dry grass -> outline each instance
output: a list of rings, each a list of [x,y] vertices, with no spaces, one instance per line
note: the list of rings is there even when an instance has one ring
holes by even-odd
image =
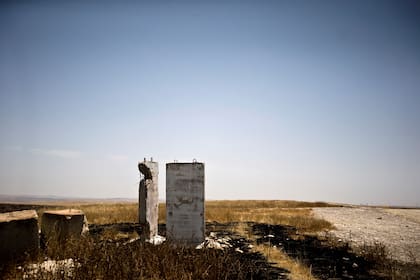
[[[78,260],[86,270],[75,270],[75,279],[83,279],[84,277],[100,279],[106,278],[117,279],[138,277],[150,279],[158,279],[162,278],[171,279],[170,275],[174,275],[173,279],[207,279],[238,278],[246,279],[248,275],[240,273],[243,269],[252,264],[243,264],[225,254],[215,253],[211,250],[203,253],[187,250],[181,254],[176,250],[167,245],[154,247],[144,245],[134,245],[142,247],[128,250],[112,245],[98,248],[91,239],[83,239],[84,241],[73,244],[65,249],[53,247],[49,252],[50,256],[71,257]],[[236,222],[249,222],[289,225],[296,227],[300,232],[311,233],[333,228],[329,222],[314,217],[311,211],[311,207],[322,207],[335,206],[322,202],[274,201],[207,201],[205,205],[206,209],[206,221],[223,223]],[[90,224],[106,224],[138,221],[138,203],[98,203],[92,204],[80,203],[67,203],[61,206],[51,205],[38,210],[39,217],[47,209],[73,208],[83,210]],[[257,245],[255,250],[264,254],[269,261],[274,263],[279,267],[284,268],[290,271],[290,279],[314,280],[309,268],[305,266],[298,261],[290,258],[284,253],[268,245]],[[256,238],[249,233],[246,223],[239,223],[235,230],[251,240]],[[159,223],[165,223],[166,214],[165,203],[160,203],[159,208]],[[104,234],[106,240],[115,235],[115,233]],[[58,275],[46,275],[45,279],[52,279]],[[227,263],[232,263],[227,272],[225,265]],[[102,269],[95,272],[95,268]],[[127,260],[121,263],[121,259]]]
[[[42,208],[37,211],[40,218],[43,212],[47,210],[60,209],[70,208],[74,209],[78,209],[82,210],[85,214],[87,218],[89,223],[94,224],[107,224],[118,223],[131,222],[133,223],[138,222],[138,203],[104,203],[88,204],[69,203],[60,206],[54,205],[49,205]],[[164,223],[166,215],[166,208],[164,202],[159,205],[159,223]]]
[[[299,262],[294,259],[290,258],[287,254],[281,251],[277,248],[274,248],[268,245],[261,245],[263,244],[254,246],[253,250],[261,253],[266,257],[268,261],[275,264],[275,266],[288,270],[291,273],[288,275],[290,280],[318,280],[312,274],[310,268]]]
[[[311,211],[311,207],[322,207],[335,206],[322,202],[307,202],[276,200],[257,201],[249,200],[236,200],[232,201],[207,201],[205,205],[206,211],[206,222],[212,222],[214,221],[222,223],[251,221],[261,223],[290,225],[295,227],[299,230],[305,232],[316,232],[332,228],[331,224],[324,220],[315,218]],[[138,222],[138,203],[106,203],[86,204],[68,203],[63,206],[49,206],[38,211],[40,217],[42,212],[48,209],[70,208],[81,209],[85,213],[89,223],[98,224],[103,224],[127,222]],[[159,223],[165,223],[166,217],[166,208],[164,203],[159,204]]]
[[[73,266],[71,267],[61,264],[52,269],[37,269],[29,262],[19,265],[13,264],[3,267],[4,264],[0,264],[0,279],[44,279],[48,280],[57,279],[189,279],[263,279],[268,276],[266,271],[251,260],[240,258],[234,254],[218,250],[198,250],[188,247],[175,247],[165,243],[159,246],[155,246],[142,242],[135,242],[125,245],[115,240],[99,241],[87,236],[77,240],[68,240],[64,243],[50,243],[47,254],[52,260],[67,260],[72,259]],[[37,263],[42,263],[43,259],[41,255]]]
[[[331,205],[321,202],[309,203],[311,202],[285,201],[210,201],[206,203],[206,220],[209,222],[215,221],[223,223],[228,222],[246,222],[250,221],[259,223],[278,224],[293,226],[299,230],[305,232],[316,232],[328,229],[332,229],[332,225],[326,220],[315,218],[310,207],[326,207]]]
[[[248,240],[253,241],[253,251],[258,252],[262,254],[266,257],[267,261],[271,263],[276,267],[285,269],[289,271],[288,279],[293,280],[317,280],[317,278],[312,275],[310,268],[303,264],[299,261],[290,257],[284,252],[274,247],[270,244],[256,244],[255,241],[256,238],[248,227],[246,223],[238,223],[234,229],[234,231],[243,236],[247,237]]]

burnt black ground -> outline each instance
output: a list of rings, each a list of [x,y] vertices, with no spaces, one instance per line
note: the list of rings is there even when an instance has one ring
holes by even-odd
[[[296,233],[296,229],[292,227],[278,225],[260,224],[253,224],[252,229],[254,234],[260,236],[257,240],[257,243],[262,243],[269,244],[282,250],[292,257],[299,260],[312,269],[312,273],[319,279],[389,279],[391,278],[375,275],[370,272],[375,264],[369,262],[363,258],[351,252],[349,246],[344,245],[339,247],[329,245],[314,236],[302,236],[291,238]]]
[[[239,262],[244,269],[248,269],[247,274],[247,279],[267,279],[271,280],[280,279],[287,279],[288,271],[274,266],[266,260],[266,258],[261,254],[256,252],[252,252],[250,248],[250,241],[239,235],[234,233],[230,230],[235,223],[224,224],[216,223],[208,223],[206,235],[209,235],[210,232],[214,232],[218,238],[230,237],[229,243],[233,246],[218,253],[223,254],[228,254],[232,257],[231,260],[235,262]],[[118,223],[116,224],[89,225],[89,231],[91,235],[99,237],[102,233],[109,230],[127,233],[141,233],[141,225],[134,223]],[[166,235],[166,229],[165,224],[159,224],[159,234],[163,236]],[[194,248],[195,254],[200,254],[200,250],[195,250]],[[122,241],[128,241],[128,237],[126,240],[119,240]],[[237,251],[238,248],[242,253]]]
[[[375,264],[351,252],[350,247],[345,245],[339,246],[334,246],[314,236],[306,236],[302,235],[296,238],[296,229],[292,227],[276,225],[248,223],[248,226],[252,228],[253,234],[259,236],[256,243],[263,243],[275,246],[285,252],[291,257],[301,261],[311,268],[313,274],[320,279],[376,279],[380,280],[387,279],[391,279],[391,276],[379,276],[372,273]],[[234,254],[236,259],[242,263],[249,263],[249,260],[258,267],[254,279],[286,279],[287,271],[276,268],[271,264],[260,254],[251,252],[249,248],[250,241],[234,233],[233,228],[238,223],[206,223],[207,235],[211,232],[215,232],[219,238],[229,236],[232,240],[233,248],[228,249],[229,254]],[[90,224],[90,234],[95,235],[101,235],[105,230],[110,229],[125,233],[136,232],[141,233],[141,225],[134,223],[117,223],[119,224],[98,225]],[[18,204],[5,204],[0,204],[0,213],[4,212],[31,209],[37,210],[43,206],[38,205]],[[420,279],[420,270],[418,266],[400,265],[402,270],[409,271],[408,276],[400,279]],[[159,224],[159,234],[165,236],[165,224]],[[235,251],[236,247],[244,252],[242,253]]]

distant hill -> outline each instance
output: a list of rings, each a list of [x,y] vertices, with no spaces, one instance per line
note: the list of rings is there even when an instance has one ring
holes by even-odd
[[[54,196],[50,196],[28,195],[4,195],[0,194],[0,202],[3,203],[45,203],[68,202],[74,202],[91,203],[104,202],[113,203],[111,202],[117,203],[122,202],[120,203],[127,202],[136,202],[139,200],[136,198],[86,198],[74,197]]]

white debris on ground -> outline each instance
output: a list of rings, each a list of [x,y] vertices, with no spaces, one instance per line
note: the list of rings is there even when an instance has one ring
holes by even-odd
[[[242,252],[244,251],[239,248],[235,248],[235,251],[240,253],[244,253]]]
[[[196,248],[197,249],[209,248],[214,249],[223,250],[227,248],[231,248],[233,247],[230,242],[231,242],[231,238],[230,237],[226,237],[218,238],[216,234],[217,233],[211,232],[209,236],[205,238],[205,241],[198,245]]]
[[[166,239],[166,238],[162,236],[158,235],[156,235],[151,238],[145,241],[148,242],[154,245],[160,245],[167,240]]]
[[[71,258],[67,259],[61,260],[47,260],[40,263],[30,264],[24,267],[20,266],[19,265],[18,270],[24,269],[25,271],[23,278],[25,279],[31,277],[36,276],[39,274],[47,272],[53,274],[60,273],[69,277],[71,277],[73,271],[75,267],[80,267],[80,264],[76,262]]]
[[[149,239],[144,240],[147,242],[154,245],[160,245],[166,241],[166,238],[162,236],[158,235],[156,235]],[[127,241],[122,244],[125,245],[141,240],[141,238],[139,237],[135,238],[133,238]]]

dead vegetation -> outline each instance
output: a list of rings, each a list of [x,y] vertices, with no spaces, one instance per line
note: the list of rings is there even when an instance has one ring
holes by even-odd
[[[337,205],[328,204],[324,202],[307,202],[276,200],[257,201],[249,200],[233,200],[231,201],[207,201],[205,205],[206,213],[206,222],[217,222],[221,223],[250,221],[262,223],[290,225],[295,227],[299,230],[306,232],[316,232],[332,228],[331,224],[325,220],[321,219],[315,218],[311,212],[311,207],[328,207]],[[63,206],[52,205],[38,210],[39,216],[47,209],[71,208],[80,209],[85,213],[88,219],[89,223],[98,224],[102,224],[132,222],[138,222],[138,203],[108,203],[86,204],[69,203]],[[165,223],[166,215],[165,203],[159,203],[159,223]]]
[[[273,245],[264,243],[260,244],[256,243],[257,236],[255,236],[249,226],[243,222],[235,224],[234,231],[243,236],[244,236],[253,243],[253,251],[263,254],[266,258],[268,262],[272,263],[274,266],[285,269],[289,271],[288,278],[290,280],[318,280],[312,273],[310,267],[306,266],[299,260],[291,257],[285,252],[279,248],[273,247]]]
[[[39,279],[144,279],[254,279],[269,278],[264,272],[264,268],[256,266],[255,263],[235,252],[226,252],[215,250],[195,250],[191,248],[173,247],[167,244],[155,246],[141,242],[134,242],[122,247],[122,243],[138,236],[134,233],[128,234],[108,230],[95,239],[88,236],[76,242],[70,241],[64,246],[50,245],[38,261],[42,263],[46,256],[53,260],[71,259],[74,263],[69,275],[63,267],[69,264],[56,264],[56,270],[39,270],[40,274],[33,274],[33,268],[23,265],[9,264],[9,266],[0,268],[0,276],[5,279]],[[328,222],[314,217],[310,207],[320,207],[337,206],[321,202],[271,201],[207,201],[206,206],[206,222],[232,224],[231,230],[239,234],[254,243],[253,251],[261,254],[271,263],[290,272],[287,277],[292,280],[300,279],[307,280],[317,279],[313,274],[311,266],[303,263],[299,258],[292,257],[286,252],[266,243],[255,244],[256,237],[249,228],[249,222],[290,226],[296,229],[296,236],[301,236],[331,229],[332,225]],[[62,206],[52,205],[38,209],[39,217],[47,209],[76,208],[84,211],[90,224],[134,223],[138,221],[138,203],[106,203],[86,204],[68,203]],[[366,248],[360,254],[368,260],[383,265],[377,269],[384,275],[384,279],[416,279],[414,278],[402,278],[401,268],[388,261],[387,252],[378,248]],[[159,204],[159,223],[165,223],[165,203]]]
[[[261,244],[255,246],[254,250],[261,253],[266,257],[269,262],[273,263],[277,266],[285,269],[290,272],[289,277],[290,280],[317,280],[317,278],[312,274],[311,269],[303,264],[298,260],[294,259],[290,257],[284,252],[273,247],[268,245]]]
[[[50,243],[46,254],[50,260],[46,266],[41,255],[38,261],[40,265],[36,265],[29,261],[21,265],[11,264],[7,267],[0,268],[2,279],[253,279],[267,279],[266,268],[251,260],[241,257],[239,253],[207,249],[199,250],[189,247],[176,247],[166,244],[156,246],[140,241],[125,244],[117,238],[110,238],[106,240],[97,240],[88,236],[78,240],[69,240],[63,243]]]
[[[316,232],[329,229],[332,229],[332,225],[326,220],[315,218],[311,211],[311,207],[327,207],[332,205],[322,202],[318,202],[280,201],[272,200],[274,201],[210,201],[206,203],[206,219],[208,222],[215,221],[223,223],[230,222],[252,222],[272,224],[280,224],[294,226],[300,231],[305,232]]]

